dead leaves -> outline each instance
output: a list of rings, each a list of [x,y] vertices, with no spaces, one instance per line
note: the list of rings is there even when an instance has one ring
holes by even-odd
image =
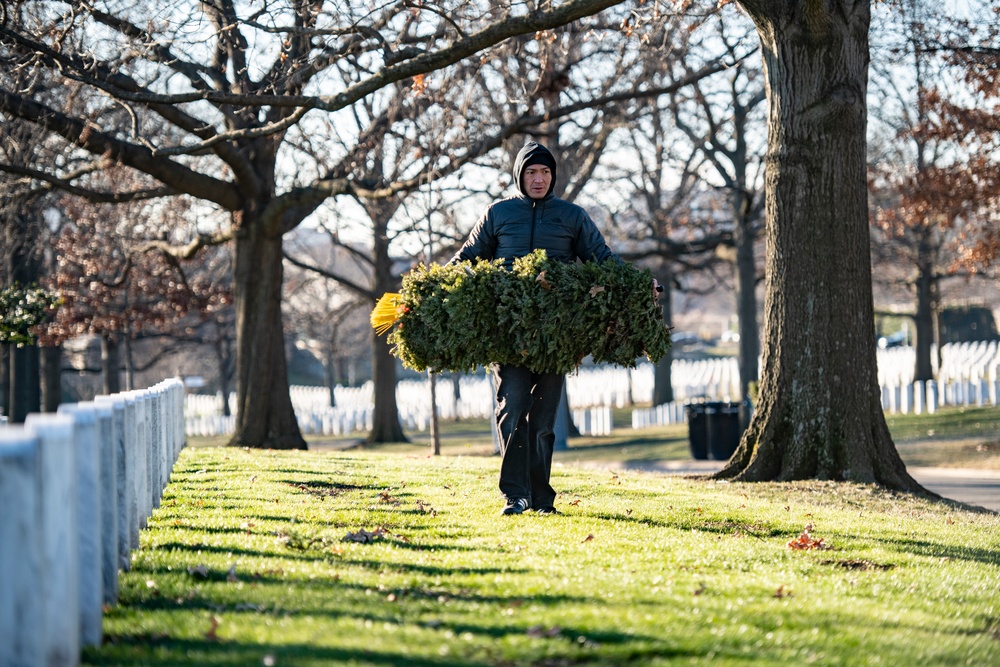
[[[352,542],[364,544],[372,543],[389,535],[388,531],[383,527],[379,526],[372,531],[361,529],[355,532],[348,532],[341,540],[345,542]]]
[[[211,568],[204,564],[199,565],[187,568],[188,575],[196,579],[207,580],[213,578]],[[236,564],[234,563],[229,568],[225,576],[225,581],[229,583],[239,583],[241,580],[236,572]],[[218,575],[214,578],[218,579]]]
[[[391,533],[386,526],[380,526],[371,531],[360,529],[354,532],[349,532],[343,537],[341,541],[363,544],[369,544],[378,541],[390,538],[403,543],[408,543],[409,539],[403,535]]]
[[[814,526],[810,523],[805,526],[803,531],[796,538],[789,540],[786,546],[791,549],[796,550],[811,550],[815,549],[820,550],[831,549],[832,547],[826,544],[823,538],[815,539],[810,533]]]
[[[526,631],[527,636],[534,638],[553,638],[557,637],[561,634],[562,630],[559,626],[554,626],[548,627],[541,625],[536,625],[528,628]]]
[[[778,586],[775,592],[772,597],[779,599],[794,596],[790,589],[786,588],[784,584]]]

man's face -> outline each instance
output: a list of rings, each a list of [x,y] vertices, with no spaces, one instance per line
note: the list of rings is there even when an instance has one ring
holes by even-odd
[[[530,165],[523,171],[523,183],[524,189],[530,198],[535,199],[542,199],[547,195],[552,181],[552,173],[550,167],[543,165]]]

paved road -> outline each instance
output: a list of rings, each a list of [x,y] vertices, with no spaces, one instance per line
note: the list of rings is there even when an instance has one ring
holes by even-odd
[[[925,488],[947,498],[1000,512],[1000,470],[959,469],[955,468],[928,468],[914,467],[907,470]],[[708,474],[719,470],[723,464],[717,461],[672,461],[619,463],[607,466],[616,469],[638,469],[676,474]]]

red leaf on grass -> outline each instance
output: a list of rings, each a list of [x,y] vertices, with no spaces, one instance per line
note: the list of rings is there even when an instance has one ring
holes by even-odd
[[[218,628],[220,624],[220,620],[216,617],[214,615],[211,619],[211,625],[209,629],[205,634],[205,639],[211,641],[219,641],[216,633]]]
[[[796,550],[825,549],[832,548],[825,544],[823,538],[816,539],[809,534],[813,527],[811,523],[806,525],[803,531],[795,538],[789,541],[786,546],[791,549]]]

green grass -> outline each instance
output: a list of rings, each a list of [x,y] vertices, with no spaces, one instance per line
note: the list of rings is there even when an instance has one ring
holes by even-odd
[[[887,422],[897,444],[897,449],[908,466],[931,466],[1000,469],[1000,407],[976,407],[972,408],[948,408],[931,415],[887,415]]]
[[[636,473],[597,472],[564,465],[553,473],[563,515],[499,517],[496,458],[351,451],[276,452],[204,447],[185,449],[121,585],[120,603],[106,611],[104,646],[84,651],[84,665],[375,665],[504,666],[709,664],[714,665],[996,665],[1000,643],[1000,517],[866,486],[818,482],[742,485]],[[795,551],[785,545],[809,523],[830,549]],[[362,530],[378,533],[370,544],[343,540]]]
[[[886,419],[900,455],[908,466],[992,469],[1000,471],[1000,408],[996,407],[945,408],[932,415],[887,415]],[[657,461],[690,459],[687,424],[681,424],[632,430],[631,425],[631,409],[613,409],[613,430],[610,436],[587,436],[570,438],[568,450],[556,452],[555,461],[566,463],[629,463],[635,465]],[[442,420],[440,424],[442,454],[449,456],[490,456],[493,451],[490,421],[483,419],[466,419],[460,421]],[[408,433],[411,443],[363,446],[366,451],[410,455],[426,454],[430,446],[429,433],[424,431]],[[310,448],[320,451],[362,446],[362,440],[355,434],[341,437],[311,436],[307,438]],[[192,446],[217,446],[225,443],[226,437],[190,439]]]

